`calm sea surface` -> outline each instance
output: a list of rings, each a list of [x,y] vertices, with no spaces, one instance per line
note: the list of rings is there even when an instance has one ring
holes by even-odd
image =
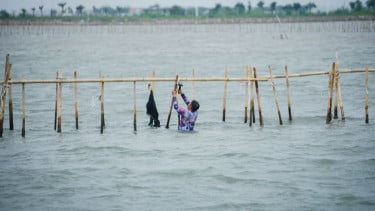
[[[177,133],[177,116],[173,113],[169,130],[164,128],[169,110],[173,82],[156,82],[155,97],[163,127],[157,129],[149,128],[145,107],[148,97],[147,82],[136,83],[137,132],[133,132],[133,83],[105,83],[105,131],[100,135],[100,85],[95,83],[78,85],[79,130],[75,130],[73,84],[63,84],[63,101],[62,134],[54,131],[55,84],[26,84],[26,138],[21,137],[22,117],[21,85],[13,85],[14,131],[9,130],[8,109],[5,118],[3,138],[0,138],[0,210],[375,210],[375,73],[369,73],[369,124],[365,124],[365,78],[363,73],[341,74],[341,88],[346,120],[334,119],[330,125],[325,123],[329,78],[325,75],[290,79],[293,122],[288,121],[287,98],[284,78],[274,80],[284,125],[279,125],[277,113],[270,81],[258,83],[265,126],[260,127],[256,106],[256,123],[251,127],[244,123],[245,82],[229,82],[227,92],[226,121],[222,122],[224,82],[184,82],[183,89],[190,99],[196,98],[201,105],[195,133]],[[256,67],[258,76],[268,75],[268,65],[272,67],[274,74],[284,74],[284,66],[288,65],[289,73],[327,71],[338,56],[340,68],[375,68],[375,22],[336,22],[332,23],[317,23],[229,25],[55,26],[0,26],[0,67],[4,69],[6,53],[10,54],[13,80],[28,79],[54,79],[57,71],[61,71],[64,78],[71,78],[76,70],[80,79],[96,79],[101,73],[104,78],[151,77],[154,70],[157,77],[191,77],[194,69],[195,77],[223,77],[226,68],[230,77],[244,77],[246,65]]]

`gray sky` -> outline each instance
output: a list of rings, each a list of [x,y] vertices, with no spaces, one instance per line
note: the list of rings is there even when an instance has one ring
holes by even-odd
[[[57,4],[65,2],[67,7],[75,8],[79,5],[83,5],[87,9],[91,10],[93,6],[99,7],[104,6],[109,6],[113,7],[120,6],[128,6],[140,8],[145,8],[158,3],[162,7],[166,7],[170,6],[177,5],[185,7],[190,6],[203,6],[213,8],[218,2],[223,6],[228,6],[232,7],[239,2],[247,5],[249,1],[250,1],[254,8],[260,0],[106,0],[105,1],[101,0],[0,0],[0,10],[3,9],[7,10],[9,12],[19,12],[23,8],[30,11],[34,6],[37,10],[40,5],[44,5],[44,10],[46,11],[52,8],[57,10],[61,8]],[[350,0],[263,0],[268,7],[271,2],[276,1],[278,5],[283,5],[291,3],[298,2],[302,4],[313,2],[317,5],[318,9],[322,11],[333,10],[345,6],[347,9]]]

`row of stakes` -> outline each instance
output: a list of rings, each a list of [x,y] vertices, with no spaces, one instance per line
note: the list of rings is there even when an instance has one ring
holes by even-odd
[[[338,119],[338,109],[340,109],[341,119],[345,120],[344,108],[342,100],[340,82],[340,73],[352,73],[365,72],[365,122],[369,124],[368,107],[368,72],[375,72],[375,69],[370,69],[366,67],[364,70],[339,70],[338,61],[333,62],[330,72],[314,72],[289,75],[287,66],[284,67],[285,75],[273,75],[271,67],[269,65],[269,76],[261,77],[257,77],[255,68],[246,67],[246,77],[242,78],[229,78],[227,69],[223,78],[195,78],[193,72],[193,78],[180,78],[177,74],[175,78],[156,78],[154,71],[152,78],[132,78],[110,79],[104,79],[100,74],[99,79],[77,79],[77,72],[74,72],[74,76],[73,80],[62,79],[62,74],[57,72],[55,80],[11,80],[11,62],[10,64],[9,53],[6,57],[4,81],[2,81],[0,121],[0,137],[3,137],[3,127],[5,112],[5,106],[6,96],[8,93],[9,113],[9,129],[14,131],[13,117],[12,84],[22,84],[22,137],[25,137],[26,129],[26,117],[25,84],[42,83],[56,83],[55,117],[54,128],[58,133],[62,132],[61,126],[62,118],[62,83],[74,83],[74,89],[75,125],[77,130],[79,129],[78,120],[78,108],[77,83],[100,83],[101,118],[100,119],[100,133],[102,134],[105,128],[104,109],[104,86],[105,82],[133,82],[133,124],[134,132],[137,132],[136,113],[136,82],[139,81],[155,83],[157,81],[174,81],[174,87],[176,88],[179,81],[224,81],[224,91],[222,117],[224,123],[226,119],[226,111],[227,83],[230,81],[238,81],[246,83],[247,88],[250,82],[250,101],[249,98],[249,89],[245,88],[244,124],[248,122],[250,127],[255,123],[255,101],[257,102],[260,127],[264,125],[263,120],[259,90],[258,82],[271,80],[273,95],[276,107],[280,125],[283,125],[274,79],[277,78],[286,78],[286,84],[288,111],[288,120],[292,121],[291,101],[290,94],[289,77],[300,77],[329,74],[328,87],[328,95],[326,119],[328,125],[332,120],[332,112],[333,118]],[[171,103],[166,126],[168,129],[173,104]],[[249,105],[250,103],[250,117],[248,121]]]

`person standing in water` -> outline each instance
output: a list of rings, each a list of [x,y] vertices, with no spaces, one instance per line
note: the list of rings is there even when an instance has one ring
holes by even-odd
[[[183,131],[193,131],[194,129],[195,123],[197,119],[198,115],[198,110],[200,106],[198,102],[199,101],[193,100],[190,102],[185,94],[179,89],[178,91],[176,90],[172,91],[173,99],[173,106],[174,108],[177,112],[179,116],[178,130]],[[187,106],[187,108],[181,107],[179,107],[177,100],[177,94],[181,94],[181,96],[183,100]]]

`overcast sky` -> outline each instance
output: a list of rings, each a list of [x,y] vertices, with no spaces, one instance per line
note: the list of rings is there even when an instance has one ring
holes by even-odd
[[[66,7],[70,7],[74,9],[79,5],[83,5],[87,9],[91,10],[94,6],[98,8],[104,6],[109,6],[113,7],[120,6],[122,7],[127,6],[141,8],[146,8],[154,4],[158,4],[162,7],[169,7],[174,5],[178,5],[183,7],[196,6],[194,5],[207,7],[212,8],[219,2],[222,6],[228,6],[232,7],[239,2],[247,6],[249,1],[254,8],[260,0],[4,0],[0,0],[0,10],[3,9],[7,10],[9,12],[19,12],[23,8],[30,11],[34,6],[37,10],[39,6],[44,5],[44,10],[55,9],[61,9],[57,4],[66,2]],[[291,3],[298,2],[302,4],[306,4],[310,2],[314,2],[317,6],[319,10],[323,11],[332,10],[345,6],[347,9],[350,1],[355,1],[353,0],[263,0],[266,6],[269,6],[271,2],[276,1],[278,5],[283,5]]]

